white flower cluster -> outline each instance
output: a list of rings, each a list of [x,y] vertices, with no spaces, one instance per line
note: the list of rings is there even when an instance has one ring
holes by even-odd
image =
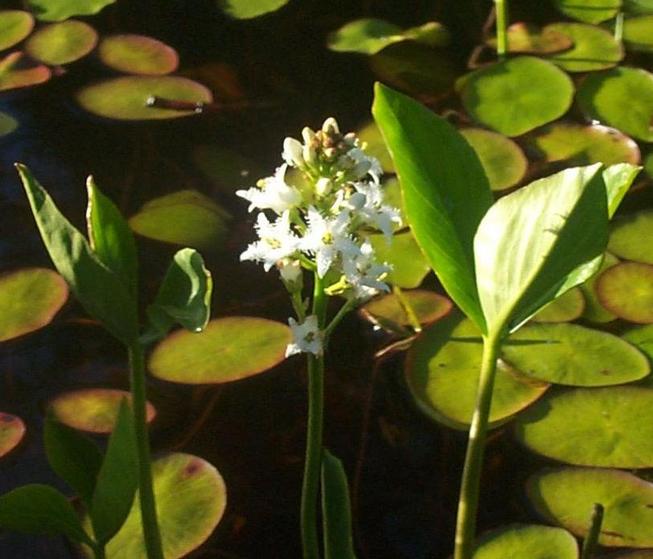
[[[382,170],[378,160],[365,154],[357,137],[352,133],[342,135],[334,118],[328,118],[318,132],[305,127],[302,133],[303,143],[293,138],[286,138],[282,155],[285,163],[278,168],[273,176],[258,181],[257,186],[246,190],[240,190],[235,193],[250,202],[249,210],[264,210],[257,215],[256,228],[259,238],[242,253],[240,259],[261,262],[266,272],[276,265],[289,292],[300,291],[302,284],[302,268],[314,270],[320,278],[327,278],[328,294],[341,294],[352,301],[362,301],[389,287],[382,281],[390,267],[376,260],[373,247],[362,233],[367,229],[381,230],[390,243],[394,227],[401,224],[398,210],[385,204],[380,179]],[[305,351],[317,354],[321,351],[319,331],[308,316],[302,324],[290,322],[296,339],[288,349],[289,354]],[[272,222],[266,214],[266,210],[275,215]]]

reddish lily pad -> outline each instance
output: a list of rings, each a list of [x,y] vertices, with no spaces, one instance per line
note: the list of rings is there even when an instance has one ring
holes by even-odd
[[[68,286],[62,277],[52,270],[40,268],[27,268],[11,272],[0,277],[0,341],[9,340],[39,329],[49,324],[68,298]]]
[[[179,58],[175,49],[168,45],[152,37],[132,34],[123,34],[103,38],[98,48],[98,56],[105,65],[115,70],[125,73],[143,75],[164,75],[175,71],[179,63]]]
[[[612,253],[624,259],[649,264],[653,264],[653,229],[653,210],[644,210],[636,213],[621,217],[613,223],[608,248]]]
[[[619,263],[619,259],[610,253],[605,253],[603,262],[597,273],[580,287],[585,297],[586,302],[586,306],[582,316],[586,320],[596,323],[606,323],[614,320],[618,317],[603,307],[600,302],[596,290],[596,282],[602,272]]]
[[[166,338],[156,346],[150,357],[148,366],[152,375],[160,379],[187,384],[208,384],[229,382],[249,377],[270,369],[285,359],[285,350],[291,339],[290,329],[284,324],[266,319],[250,317],[229,317],[210,321],[202,332],[194,333],[183,330],[177,331]]]
[[[623,34],[623,38],[626,45],[629,50],[645,52],[653,52],[653,15],[647,15],[639,17],[629,18],[624,21]]]
[[[40,28],[30,37],[25,46],[26,52],[33,58],[51,66],[62,65],[71,63],[84,57],[94,49],[98,40],[98,35],[94,28],[83,21],[71,20],[51,24]]]
[[[578,546],[574,537],[564,529],[540,525],[512,524],[483,534],[479,539],[472,559],[504,559],[508,558],[539,559],[578,559]]]
[[[34,17],[28,12],[20,10],[2,10],[0,13],[0,51],[9,48],[17,44],[28,36],[31,32],[34,26]]]
[[[577,319],[583,313],[585,306],[585,299],[582,292],[579,288],[575,288],[566,292],[544,307],[531,319],[536,322],[568,322]]]
[[[0,457],[4,456],[13,450],[22,440],[26,431],[25,425],[20,418],[11,414],[0,412]]]
[[[574,19],[592,24],[600,23],[616,16],[621,6],[622,0],[554,0],[556,7],[564,14]]]
[[[37,19],[41,21],[62,21],[74,16],[87,15],[92,15],[97,13],[107,6],[117,1],[115,0],[27,0],[30,10],[35,14]]]
[[[23,52],[17,51],[9,54],[0,60],[0,91],[4,91],[37,85],[48,81],[51,75],[51,71],[47,66],[36,63],[28,58]]]
[[[102,388],[89,388],[64,393],[53,399],[50,403],[50,409],[58,421],[72,428],[93,433],[107,434],[112,431],[117,417],[121,402],[125,399],[131,400],[131,393],[122,390]],[[150,423],[155,418],[156,412],[154,406],[147,402],[147,419]]]
[[[585,72],[601,70],[613,67],[624,57],[623,48],[611,33],[597,26],[578,23],[557,23],[550,26],[554,30],[567,35],[573,40],[572,48],[554,55],[549,58],[560,67],[569,72]]]
[[[402,291],[402,296],[410,307],[420,325],[430,324],[447,315],[452,310],[452,304],[449,299],[432,291],[420,290]],[[405,326],[412,324],[397,294],[388,294],[371,300],[361,307],[359,312],[365,318],[382,327],[386,324]]]
[[[515,53],[532,54],[550,54],[566,50],[572,47],[573,43],[572,39],[564,33],[554,28],[550,25],[540,28],[534,25],[522,22],[518,22],[509,26],[507,30],[508,48],[509,52]],[[496,48],[496,38],[493,37],[487,40],[488,44]]]
[[[106,118],[122,120],[153,120],[179,118],[195,114],[194,110],[178,110],[165,108],[151,107],[147,105],[149,99],[153,96],[175,101],[181,101],[195,103],[212,102],[212,94],[205,86],[185,78],[174,76],[163,76],[159,77],[145,76],[124,76],[93,84],[82,89],[76,94],[76,98],[81,107],[93,114]]]
[[[653,265],[636,262],[624,262],[610,268],[601,274],[596,283],[596,287],[599,300],[605,308],[619,317],[637,323],[653,323]]]

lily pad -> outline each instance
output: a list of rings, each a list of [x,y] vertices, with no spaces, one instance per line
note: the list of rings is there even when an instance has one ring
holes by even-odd
[[[520,147],[513,141],[500,134],[477,128],[467,128],[460,131],[467,141],[472,147],[478,156],[488,178],[492,190],[501,191],[516,185],[524,178],[528,167],[528,161]]]
[[[611,33],[597,26],[578,23],[557,23],[550,26],[554,30],[567,35],[573,40],[572,48],[552,56],[549,59],[568,72],[587,72],[601,70],[615,66],[623,57],[623,48]]]
[[[52,270],[40,268],[25,268],[8,273],[0,277],[0,341],[9,340],[39,329],[49,324],[68,298],[68,286],[61,276]]]
[[[641,15],[653,14],[653,0],[624,0],[624,10],[630,14]]]
[[[648,468],[653,466],[653,389],[633,386],[613,386],[602,388],[578,388],[549,394],[518,416],[515,425],[515,437],[530,450],[550,458],[575,465],[624,468]]]
[[[129,219],[129,225],[137,233],[148,238],[164,242],[210,251],[221,247],[228,230],[229,214],[212,200],[198,191],[190,190],[184,190],[163,196],[147,202],[137,213]]]
[[[287,4],[289,0],[217,0],[218,6],[228,15],[237,19],[251,19],[277,10]]]
[[[616,319],[618,317],[603,307],[600,302],[596,290],[596,282],[601,273],[611,267],[619,263],[619,259],[610,253],[605,253],[603,262],[597,273],[584,283],[580,287],[585,297],[586,303],[585,309],[582,315],[583,318],[591,322],[598,323],[605,323]]]
[[[581,468],[560,468],[540,472],[531,477],[527,484],[527,492],[530,500],[538,511],[544,518],[561,525],[579,537],[586,537],[589,527],[589,519],[595,503],[604,504],[605,511],[599,539],[599,545],[614,547],[653,547],[653,535],[650,528],[653,522],[653,509],[650,505],[653,501],[653,485],[629,473],[612,470]]]
[[[623,34],[623,38],[626,45],[629,50],[645,52],[653,52],[653,15],[647,15],[638,17],[629,18],[624,21]]]
[[[585,79],[578,91],[577,97],[580,107],[588,117],[615,127],[629,135],[647,142],[653,141],[653,127],[651,123],[653,118],[653,74],[641,69],[626,67],[618,67],[599,74],[592,74]]]
[[[0,457],[4,456],[13,450],[22,440],[26,431],[25,425],[20,418],[11,414],[0,412]]]
[[[647,355],[649,359],[653,362],[653,325],[644,325],[627,331],[623,336],[625,340],[634,345]]]
[[[204,542],[211,534],[223,516],[227,499],[227,491],[222,475],[208,462],[194,455],[174,452],[152,462],[153,486],[164,554],[167,559],[178,559],[185,556]],[[107,545],[106,550],[107,559],[147,559],[142,531],[140,508],[138,494],[134,502],[125,523]],[[93,556],[87,549],[87,556]]]
[[[76,98],[81,107],[91,113],[102,117],[121,120],[152,120],[178,118],[195,114],[193,110],[179,110],[151,107],[147,105],[148,99],[154,96],[170,100],[197,103],[212,102],[212,94],[207,88],[198,83],[188,79],[176,76],[163,76],[159,77],[145,76],[124,76],[96,83],[86,87],[77,92]]]
[[[616,554],[612,554],[608,556],[601,556],[601,559],[653,559],[653,550],[642,550],[638,551]]]
[[[609,241],[608,250],[617,256],[625,259],[648,264],[653,264],[653,244],[650,239],[653,239],[653,210],[644,210],[639,212],[618,218],[613,224]]]
[[[585,299],[579,287],[566,292],[544,307],[531,319],[536,322],[568,322],[576,319],[582,314],[585,307]]]
[[[97,13],[107,6],[113,4],[117,0],[27,0],[30,9],[39,21],[62,21],[74,16],[87,15],[92,15]]]
[[[393,267],[385,281],[403,288],[411,289],[418,287],[431,270],[429,265],[410,231],[394,235],[390,245],[383,234],[369,234],[368,239],[373,246],[376,258],[380,262],[384,262]]]
[[[646,156],[643,162],[644,169],[649,178],[653,178],[653,152],[649,152]]]
[[[556,7],[564,14],[571,18],[591,24],[597,24],[612,18],[616,16],[621,6],[622,0],[554,0]]]
[[[653,265],[636,262],[624,262],[610,268],[601,274],[597,281],[596,288],[599,301],[606,309],[623,319],[638,323],[653,323]]]
[[[28,36],[31,32],[34,26],[34,17],[28,12],[20,10],[0,10],[0,51],[9,48],[17,44]]]
[[[382,168],[385,173],[395,173],[393,160],[386,146],[380,131],[375,121],[372,120],[357,130],[356,134],[365,146],[365,152],[369,155],[377,158],[381,164]]]
[[[540,559],[578,559],[578,548],[575,538],[564,529],[540,525],[512,524],[484,534],[480,537],[473,555],[473,559],[496,559],[517,558]]]
[[[0,91],[22,88],[37,85],[48,81],[51,75],[50,69],[46,66],[36,63],[28,58],[23,52],[17,51],[9,54],[0,60]]]
[[[553,64],[535,57],[523,56],[514,58],[479,69],[464,77],[458,84],[463,105],[474,120],[508,136],[517,136],[562,116],[571,106],[574,89],[573,84],[568,76]]]
[[[164,75],[175,71],[179,63],[179,58],[175,49],[159,40],[148,36],[129,34],[122,34],[103,38],[98,48],[99,59],[108,67],[123,73],[146,75]]]
[[[6,113],[0,111],[0,137],[6,136],[12,133],[17,129],[19,124],[17,120],[12,116]]]
[[[402,294],[418,321],[422,325],[430,324],[447,315],[452,310],[452,302],[447,298],[434,292],[425,290],[409,290],[402,292]],[[392,325],[407,326],[411,324],[406,312],[397,295],[393,293],[373,299],[361,307],[359,312],[364,318],[382,327],[387,324]]]
[[[94,28],[84,22],[71,19],[63,22],[51,24],[40,28],[30,37],[25,46],[26,52],[33,58],[51,66],[68,64],[84,57],[94,49],[98,40],[98,35]]]
[[[534,25],[522,22],[518,22],[508,26],[507,31],[508,51],[512,53],[535,54],[542,55],[556,53],[571,48],[573,44],[572,39],[563,32],[555,29],[550,25],[540,28]],[[485,41],[491,46],[496,48],[497,39],[493,37]]]
[[[430,417],[450,427],[464,430],[468,428],[475,405],[482,355],[482,344],[480,331],[467,319],[461,320],[459,316],[452,315],[432,325],[421,333],[408,351],[405,367],[405,373],[408,386],[419,408]],[[490,427],[496,427],[539,398],[548,388],[549,384],[522,375],[503,362],[499,361],[490,414]]]
[[[266,319],[250,317],[229,317],[210,321],[202,332],[196,333],[185,331],[178,331],[170,335],[156,346],[150,357],[148,366],[152,375],[160,379],[187,384],[208,384],[229,382],[249,377],[268,370],[284,360],[286,347],[291,341],[290,329],[284,324]]]
[[[439,22],[429,22],[420,26],[411,28],[405,30],[394,24],[384,20],[373,18],[364,18],[349,22],[339,29],[328,36],[327,45],[330,50],[341,52],[354,52],[369,55],[373,55],[392,44],[408,40],[419,42],[431,46],[446,46],[449,41],[449,33]]]
[[[525,374],[546,382],[575,386],[605,386],[635,381],[649,375],[650,367],[647,358],[633,346],[625,342],[620,338],[608,333],[573,324],[538,324],[525,327],[512,334],[502,349],[502,357],[510,364]]]
[[[92,433],[108,434],[112,431],[123,399],[132,400],[129,392],[115,389],[99,388],[90,388],[71,391],[62,394],[53,399],[49,405],[51,411],[58,421],[72,428]],[[156,413],[155,409],[148,401],[147,406],[147,419],[150,423],[155,417]]]
[[[529,140],[529,144],[533,151],[543,158],[547,162],[568,161],[570,166],[581,166],[601,162],[608,165],[624,162],[638,165],[640,161],[640,151],[638,145],[629,137],[615,129],[599,125],[583,125],[571,122],[555,122],[535,132]]]

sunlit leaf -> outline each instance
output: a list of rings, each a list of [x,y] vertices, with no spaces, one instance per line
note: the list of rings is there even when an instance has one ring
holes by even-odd
[[[27,37],[31,32],[34,26],[34,17],[28,12],[20,10],[0,10],[0,51],[12,47]]]
[[[351,512],[348,483],[342,462],[325,449],[322,454],[322,466],[321,470],[322,480],[322,508],[324,539],[324,559],[356,559],[353,545]]]
[[[473,559],[504,559],[508,558],[549,559],[553,557],[557,559],[578,559],[578,546],[574,537],[564,529],[547,526],[527,524],[512,524],[484,534],[480,537],[473,555]]]
[[[390,284],[409,289],[418,287],[422,282],[430,270],[429,264],[415,240],[411,231],[394,235],[390,244],[383,234],[374,234],[367,237],[374,249],[375,258],[380,262],[388,263],[392,268],[385,280]]]
[[[30,9],[40,21],[62,21],[74,16],[87,15],[92,15],[97,13],[107,6],[113,4],[117,0],[27,0]]]
[[[607,269],[619,263],[619,259],[610,253],[605,253],[603,261],[600,267],[594,275],[584,283],[579,285],[585,297],[586,305],[582,315],[583,318],[591,322],[598,323],[605,323],[617,319],[616,315],[610,312],[601,305],[596,292],[596,282],[601,273]]]
[[[615,17],[621,6],[622,0],[553,0],[556,7],[564,14],[570,17],[587,23],[596,24]]]
[[[597,26],[578,23],[556,23],[549,26],[553,29],[570,37],[573,41],[572,48],[552,55],[549,59],[568,72],[585,72],[601,70],[615,66],[624,56],[623,48],[610,32]]]
[[[642,211],[627,215],[621,216],[615,221],[611,229],[608,250],[617,256],[625,259],[648,264],[653,264],[653,244],[651,240],[653,237],[653,210],[642,210]]]
[[[287,4],[289,0],[217,0],[218,6],[228,15],[236,19],[251,19],[277,10]]]
[[[585,306],[585,299],[580,288],[573,288],[558,297],[546,305],[536,314],[531,319],[536,322],[568,322],[576,319],[583,313]]]
[[[627,47],[630,50],[645,52],[653,52],[653,38],[651,31],[653,28],[653,14],[639,17],[625,19],[623,30],[623,37]]]
[[[98,45],[98,55],[102,63],[114,70],[125,73],[143,75],[164,75],[175,71],[179,63],[179,57],[174,48],[152,37],[132,34],[105,36]]]
[[[75,20],[68,20],[41,27],[26,41],[25,50],[30,56],[44,63],[52,66],[69,64],[84,57],[94,49],[98,40],[98,35],[94,28],[84,22]]]
[[[622,262],[604,271],[596,281],[596,292],[601,305],[620,318],[638,323],[653,323],[653,265],[636,262]]]
[[[522,22],[518,22],[511,25],[507,28],[507,35],[508,51],[514,53],[539,54],[550,54],[565,50],[569,48],[573,45],[572,39],[563,32],[555,29],[550,25],[540,28],[532,24]],[[497,41],[495,37],[491,37],[486,42],[490,45],[496,48]]]

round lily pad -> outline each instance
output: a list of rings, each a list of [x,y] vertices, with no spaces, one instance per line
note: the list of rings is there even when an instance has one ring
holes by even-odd
[[[624,339],[637,347],[648,356],[653,363],[653,325],[644,325],[627,331],[623,336]]]
[[[426,259],[410,231],[393,235],[392,243],[388,243],[384,235],[380,234],[369,235],[368,239],[373,246],[376,258],[380,262],[384,262],[393,267],[385,281],[402,288],[411,289],[419,286],[431,269]]]
[[[420,324],[424,325],[433,323],[448,314],[452,308],[452,304],[449,299],[432,291],[420,290],[409,290],[401,292],[406,301]],[[373,299],[360,308],[360,314],[367,319],[380,326],[389,325],[409,326],[411,322],[402,304],[396,294],[392,293]]]
[[[129,392],[121,390],[102,388],[91,388],[71,391],[59,395],[50,402],[49,407],[54,416],[62,423],[72,428],[93,433],[107,434],[111,432],[114,426],[121,402],[125,399],[132,400]],[[150,423],[155,417],[156,413],[155,408],[148,401],[147,406],[147,419]]]
[[[629,18],[624,21],[623,34],[623,38],[626,45],[629,50],[645,52],[653,52],[653,14],[644,16]]]
[[[84,57],[94,49],[97,43],[98,35],[94,28],[84,22],[70,19],[59,23],[55,23],[42,27],[30,37],[25,46],[26,52],[33,58],[51,66],[68,64]]]
[[[46,66],[36,63],[27,57],[24,53],[17,51],[9,54],[0,60],[0,91],[22,88],[37,85],[48,81],[51,75],[50,69]]]
[[[153,486],[164,554],[167,559],[178,559],[185,556],[204,542],[211,534],[223,516],[227,499],[227,490],[222,476],[210,463],[196,456],[182,453],[173,453],[153,461],[152,466]],[[125,523],[106,546],[106,555],[108,559],[147,559],[143,536],[138,492]]]
[[[62,21],[74,16],[87,15],[92,15],[97,13],[107,6],[117,1],[115,0],[27,0],[27,4],[38,20],[43,21]]]
[[[550,25],[540,28],[534,25],[522,22],[518,22],[509,26],[507,29],[508,51],[513,53],[536,54],[542,55],[556,53],[571,48],[573,44],[572,39],[563,32],[555,29]],[[488,44],[496,48],[497,38],[493,37],[487,40]]]
[[[482,356],[482,342],[479,330],[467,319],[461,321],[459,316],[453,315],[437,322],[422,332],[409,349],[406,360],[405,373],[408,386],[419,408],[430,417],[448,426],[459,429],[467,429],[474,411]],[[490,418],[491,427],[497,426],[539,398],[548,387],[547,383],[526,377],[500,361],[496,376]]]
[[[10,134],[16,130],[19,124],[17,120],[12,116],[4,112],[0,112],[0,137],[2,137]]]
[[[649,264],[653,264],[653,244],[650,239],[653,239],[653,210],[644,210],[636,213],[620,217],[613,222],[609,241],[608,250],[621,258],[638,262]]]
[[[105,65],[115,70],[126,73],[144,75],[163,75],[171,73],[177,69],[179,62],[178,54],[174,48],[152,37],[132,34],[121,34],[102,38],[98,48],[98,56]]]
[[[571,18],[591,24],[597,24],[612,18],[616,16],[621,6],[621,0],[554,0],[556,7],[564,14]]]
[[[27,37],[31,32],[34,26],[34,17],[28,12],[20,10],[0,10],[0,51],[12,47]]]
[[[535,132],[529,140],[529,147],[547,162],[568,161],[570,166],[574,165],[581,166],[601,162],[608,165],[624,162],[638,164],[640,160],[640,151],[636,142],[626,135],[615,129],[599,125],[583,125],[571,122],[555,122]]]
[[[222,383],[247,378],[269,369],[284,360],[286,348],[291,340],[290,329],[284,324],[274,321],[251,317],[229,317],[210,321],[204,330],[199,333],[180,330],[170,335],[157,345],[150,357],[148,366],[152,375],[160,379],[187,384],[199,384]]]
[[[573,324],[533,324],[516,331],[502,347],[502,356],[510,364],[525,374],[549,383],[577,386],[605,386],[635,381],[649,375],[650,367],[647,358],[633,346],[625,342],[620,338],[608,333]]]
[[[26,431],[25,425],[20,418],[11,414],[0,412],[0,457],[4,456],[13,450],[22,440]]]
[[[578,388],[549,394],[519,415],[515,423],[515,434],[517,439],[528,448],[537,453],[556,460],[576,465],[624,468],[648,468],[653,466],[653,388],[632,386],[613,386],[601,388]]]
[[[380,130],[374,121],[370,121],[359,129],[356,133],[359,138],[365,145],[365,152],[369,155],[377,158],[381,164],[382,168],[385,173],[395,173],[394,163],[382,137]]]
[[[615,66],[623,57],[623,48],[611,33],[597,26],[578,23],[556,23],[549,26],[554,30],[567,35],[573,40],[573,46],[569,49],[551,56],[549,59],[568,72],[585,72],[601,70]]]
[[[459,130],[476,153],[487,175],[492,190],[500,191],[514,186],[522,180],[526,173],[528,166],[528,161],[520,147],[513,141],[500,134],[482,129],[476,128],[467,128]]]
[[[201,84],[185,78],[174,76],[163,76],[159,77],[145,76],[124,76],[100,82],[83,88],[76,94],[76,98],[81,107],[93,114],[107,118],[122,120],[152,120],[178,118],[195,114],[195,111],[151,107],[147,106],[148,99],[154,96],[170,100],[197,103],[212,102],[211,92]]]
[[[9,340],[39,329],[48,324],[65,303],[68,297],[68,288],[64,279],[58,274],[52,270],[40,268],[25,268],[8,273],[0,277],[0,341]]]
[[[653,323],[653,265],[634,262],[624,262],[610,268],[601,274],[596,283],[598,299],[605,308],[619,317],[637,323]]]
[[[219,249],[222,245],[228,229],[229,214],[212,200],[198,191],[190,190],[184,190],[160,197],[148,202],[133,216],[129,220],[130,227],[137,233],[148,238],[160,241],[209,251]]]
[[[583,82],[578,91],[577,98],[581,108],[589,118],[608,124],[638,139],[648,142],[653,141],[653,128],[651,124],[653,117],[653,74],[641,69],[626,67],[618,67],[599,74],[591,74]]]
[[[649,527],[653,524],[653,485],[629,473],[613,470],[582,468],[561,468],[541,471],[530,478],[527,484],[528,497],[540,515],[548,520],[561,525],[577,536],[582,537],[587,535],[590,517],[595,503],[601,503],[605,509],[599,540],[600,545],[612,547],[653,547],[653,534]]]
[[[473,555],[473,559],[501,559],[512,558],[545,559],[578,559],[578,547],[575,538],[566,530],[549,526],[520,524],[512,524],[484,534],[480,537]]]
[[[532,320],[536,322],[568,322],[576,319],[582,314],[585,307],[585,299],[582,292],[579,288],[575,288],[566,292],[541,309],[537,314],[533,316]]]
[[[580,287],[585,297],[586,303],[585,309],[582,315],[583,318],[591,322],[598,323],[605,323],[616,319],[618,317],[606,309],[600,303],[596,289],[596,282],[601,273],[611,267],[619,263],[619,259],[610,253],[605,253],[603,262],[597,273],[583,284]]]
[[[574,89],[571,79],[561,70],[551,63],[535,57],[520,56],[479,69],[464,77],[459,83],[461,99],[466,110],[476,121],[508,136],[517,136],[562,116],[571,106]]]

